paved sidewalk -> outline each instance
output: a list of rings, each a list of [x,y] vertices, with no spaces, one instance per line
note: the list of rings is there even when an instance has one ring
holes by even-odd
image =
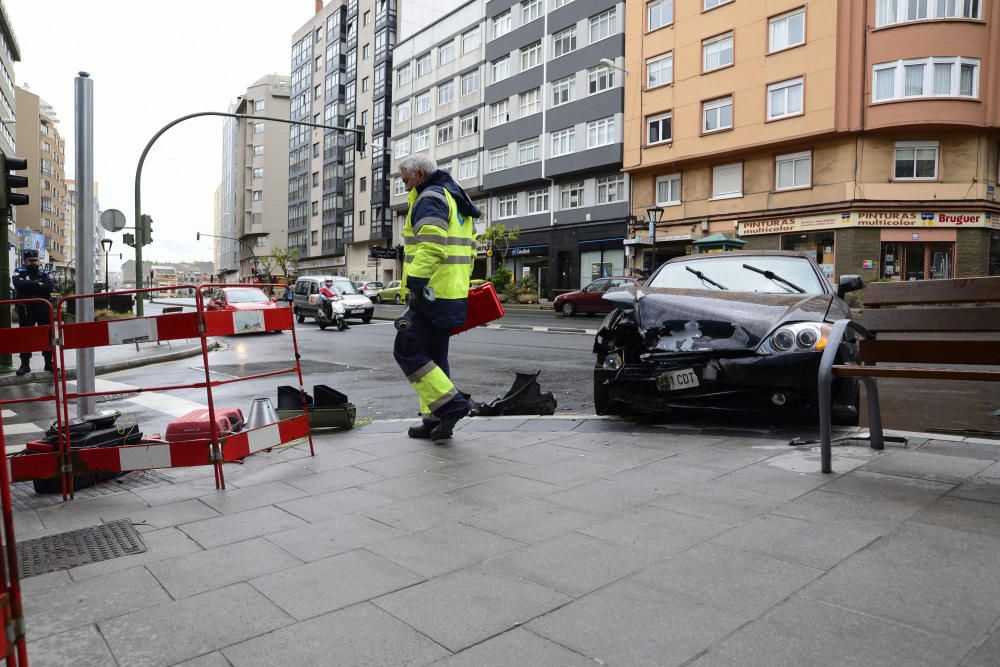
[[[878,454],[861,445],[834,448],[835,475],[821,475],[817,449],[787,445],[794,433],[728,428],[663,427],[586,418],[479,418],[466,421],[449,446],[437,446],[405,436],[409,421],[380,422],[344,433],[316,436],[316,457],[303,445],[251,457],[242,465],[226,464],[227,491],[215,491],[210,468],[161,471],[170,481],[16,513],[18,541],[129,517],[141,532],[149,551],[23,580],[31,663],[37,665],[180,665],[207,667],[227,665],[696,665],[700,667],[747,665],[997,665],[1000,655],[1000,442],[918,437]]]

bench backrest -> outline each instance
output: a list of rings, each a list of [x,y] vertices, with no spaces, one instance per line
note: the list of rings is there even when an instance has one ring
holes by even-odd
[[[915,363],[974,364],[1000,364],[1000,340],[996,335],[1000,330],[1000,276],[966,279],[873,283],[867,286],[865,292],[865,306],[860,323],[876,335],[876,341],[860,341],[858,358],[863,361],[883,361]],[[899,334],[903,333],[925,334],[914,340],[888,340],[877,334]],[[953,335],[959,333],[981,334],[970,339]]]

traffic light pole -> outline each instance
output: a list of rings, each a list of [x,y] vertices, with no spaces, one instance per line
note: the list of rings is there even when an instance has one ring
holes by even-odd
[[[141,291],[143,278],[142,259],[142,246],[150,242],[141,228],[141,173],[146,158],[156,140],[173,126],[190,119],[209,116],[272,121],[293,125],[300,125],[355,134],[358,138],[356,149],[363,154],[365,147],[365,126],[360,126],[351,128],[327,125],[303,121],[295,121],[285,118],[239,114],[226,112],[206,111],[186,115],[171,121],[154,134],[143,150],[137,165],[134,185],[136,238],[135,253],[135,289]],[[140,293],[136,305],[136,315],[142,318],[144,309],[143,297]]]
[[[11,278],[12,270],[9,264],[9,221],[10,213],[9,209],[0,209],[0,301],[10,300],[11,296]],[[5,304],[0,309],[0,329],[7,329],[11,327],[11,308],[9,304]],[[0,373],[13,372],[12,354],[0,354]]]

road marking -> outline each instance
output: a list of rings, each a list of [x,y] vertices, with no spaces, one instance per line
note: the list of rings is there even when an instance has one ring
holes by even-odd
[[[175,417],[179,417],[193,410],[206,408],[204,404],[159,392],[143,393],[123,400],[136,405]],[[95,390],[122,393],[134,392],[138,387],[126,384],[98,378],[95,383]]]
[[[4,425],[4,435],[18,435],[38,433],[44,432],[44,429],[41,428],[32,423],[20,423],[16,424],[8,424]]]
[[[522,331],[526,331],[557,334],[580,335],[586,335],[590,336],[598,334],[596,329],[585,329],[523,325],[515,325],[490,323],[485,325],[485,328],[497,330]]]
[[[17,414],[10,410],[3,409],[0,413],[0,418],[4,419],[8,419],[13,417]]]

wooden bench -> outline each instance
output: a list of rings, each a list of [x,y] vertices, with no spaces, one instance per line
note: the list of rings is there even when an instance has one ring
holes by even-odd
[[[885,448],[876,381],[877,377],[916,380],[1000,381],[1000,368],[986,369],[977,367],[1000,364],[1000,276],[968,279],[875,283],[866,286],[865,308],[859,322],[843,319],[834,324],[820,364],[818,397],[820,413],[822,472],[831,473],[831,400],[833,379],[853,377],[861,380],[867,389],[871,448],[880,450]],[[857,354],[852,363],[836,364],[837,351],[850,331],[857,334]]]

